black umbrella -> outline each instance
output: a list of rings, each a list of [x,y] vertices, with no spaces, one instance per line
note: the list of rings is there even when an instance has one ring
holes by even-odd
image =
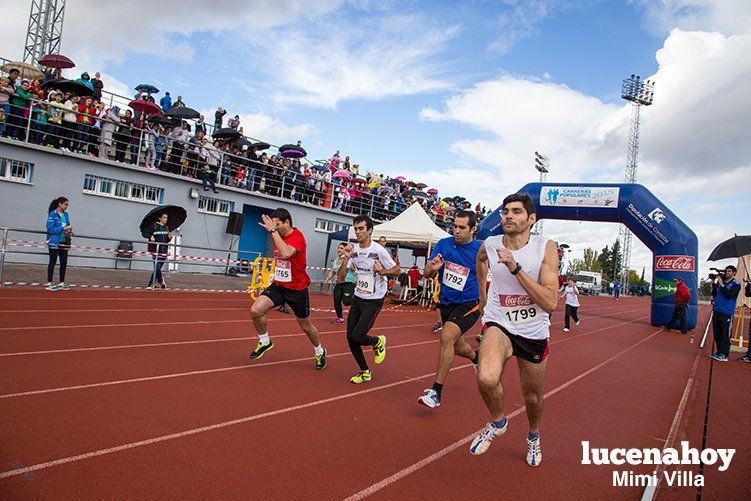
[[[407,193],[410,194],[412,197],[417,198],[428,199],[429,195],[426,193],[422,191],[411,190]]]
[[[751,253],[751,235],[735,235],[735,236],[719,244],[711,253],[708,258],[708,261],[712,261],[745,256]]]
[[[93,89],[91,89],[85,85],[70,79],[59,78],[61,79],[52,79],[45,82],[40,86],[46,91],[53,89],[57,89],[64,93],[68,93],[69,92],[77,96],[89,96],[93,94]]]
[[[180,121],[178,120],[171,119],[167,117],[163,116],[154,116],[147,118],[150,123],[173,127],[180,125]]]
[[[143,92],[155,94],[160,92],[159,89],[154,86],[150,84],[140,84],[134,89],[139,92]]]
[[[270,144],[262,142],[258,142],[256,143],[250,143],[249,145],[249,149],[252,149],[251,150],[255,148],[259,151],[261,151],[270,148]]]
[[[213,139],[236,139],[242,136],[239,131],[230,127],[223,128],[216,130],[213,134]]]
[[[241,136],[234,141],[234,145],[235,144],[240,147],[246,146],[250,147],[252,143],[248,138],[244,137]]]
[[[199,118],[200,113],[192,108],[180,106],[182,107],[173,107],[168,110],[164,115],[170,118],[181,119],[185,120]]]
[[[140,230],[142,234],[150,227],[159,220],[162,214],[168,214],[168,219],[167,226],[170,232],[181,226],[185,221],[187,217],[187,213],[185,209],[179,206],[169,205],[164,205],[156,208],[150,211],[143,219],[140,225]]]

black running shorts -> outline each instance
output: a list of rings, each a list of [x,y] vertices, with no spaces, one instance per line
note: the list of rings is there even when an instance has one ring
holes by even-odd
[[[517,335],[511,333],[506,329],[497,323],[493,322],[487,322],[483,327],[483,332],[490,327],[497,327],[508,337],[511,342],[513,350],[512,355],[523,359],[533,363],[538,364],[545,360],[549,354],[549,339],[540,340],[530,339]]]
[[[310,307],[309,292],[307,288],[300,290],[291,290],[273,283],[268,288],[263,291],[262,295],[267,297],[271,300],[275,307],[285,304],[289,305],[296,317],[302,319],[310,317]]]
[[[439,305],[441,316],[441,320],[444,325],[449,322],[456,324],[460,329],[462,335],[471,328],[476,323],[480,316],[479,305],[477,301],[473,302]]]

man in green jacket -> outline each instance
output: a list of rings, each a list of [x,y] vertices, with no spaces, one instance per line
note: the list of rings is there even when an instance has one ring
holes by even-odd
[[[10,109],[9,136],[22,140],[25,139],[25,120],[28,116],[29,106],[32,96],[29,90],[30,84],[28,80],[23,80],[20,86],[16,87],[14,95],[10,99]]]

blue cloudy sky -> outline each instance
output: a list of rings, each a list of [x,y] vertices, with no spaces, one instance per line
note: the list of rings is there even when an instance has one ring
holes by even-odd
[[[483,1],[253,0],[100,2],[96,0],[68,0],[61,51],[79,63],[78,69],[103,72],[106,88],[123,93],[142,81],[155,84],[210,116],[218,105],[241,117],[246,134],[277,144],[301,139],[313,159],[329,158],[337,149],[367,170],[424,181],[449,195],[460,194],[495,208],[504,196],[536,178],[532,152],[541,150],[551,158],[550,182],[618,182],[623,178],[630,108],[620,97],[620,81],[633,72],[656,81],[654,105],[643,110],[639,179],[699,234],[702,262],[715,244],[735,233],[751,233],[751,131],[751,103],[747,91],[751,77],[751,2],[744,0],[581,0]],[[617,225],[550,221],[544,233],[572,245],[574,258],[587,246],[599,249],[617,238]],[[2,9],[0,50],[5,58],[21,55],[30,1],[0,0]],[[637,241],[632,254],[632,269],[651,265],[649,250]]]

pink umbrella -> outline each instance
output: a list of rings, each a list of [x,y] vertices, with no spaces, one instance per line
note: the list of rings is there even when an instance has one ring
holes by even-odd
[[[402,176],[398,176],[400,177],[393,178],[397,181],[401,182],[406,181],[406,178]]]
[[[332,177],[334,178],[338,178],[349,179],[351,176],[350,172],[346,170],[340,170],[336,172],[335,172]]]
[[[430,188],[427,192],[429,194],[437,194],[438,192],[438,190],[434,188]]]

